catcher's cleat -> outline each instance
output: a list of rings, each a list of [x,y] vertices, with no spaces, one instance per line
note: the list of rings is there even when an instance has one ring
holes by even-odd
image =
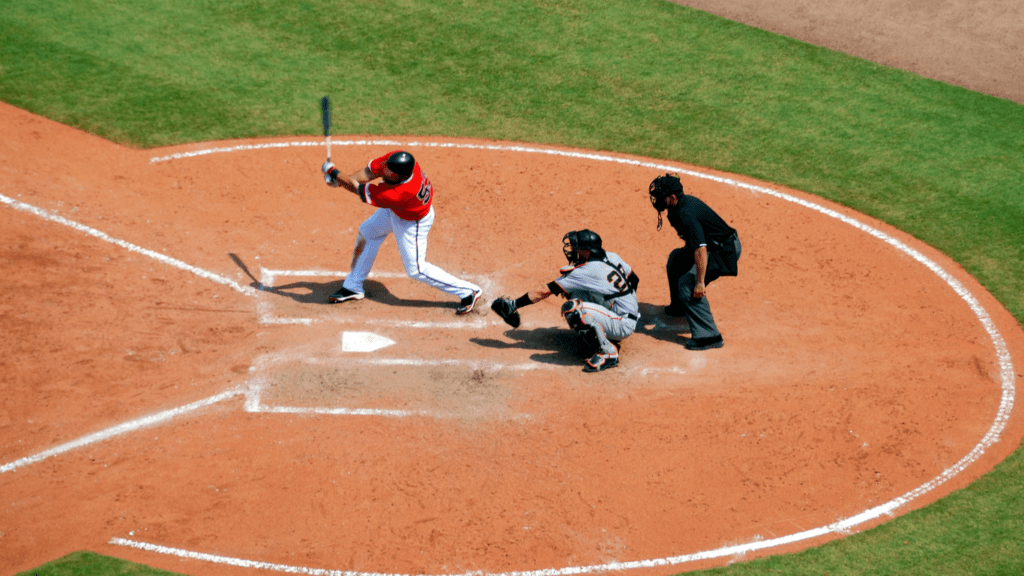
[[[699,351],[711,349],[720,348],[724,346],[724,340],[720,334],[712,337],[689,339],[684,342],[684,347],[689,350],[694,351]]]
[[[473,310],[476,303],[482,294],[481,290],[474,290],[470,295],[462,299],[456,313],[459,315],[464,315],[469,313]]]
[[[358,300],[364,298],[364,294],[355,292],[354,292],[343,287],[337,291],[330,295],[328,299],[328,303],[339,303],[351,300]]]
[[[584,367],[584,372],[596,372],[601,371],[618,366],[619,362],[619,358],[617,354],[614,355],[602,353],[597,353],[589,359]]]

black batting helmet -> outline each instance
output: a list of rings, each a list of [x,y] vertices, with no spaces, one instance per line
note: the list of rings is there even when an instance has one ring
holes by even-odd
[[[413,173],[415,164],[415,160],[412,155],[404,151],[399,151],[391,154],[383,166],[383,176],[385,180],[395,183],[407,180]]]
[[[582,259],[577,250],[588,250],[592,256],[603,257],[604,253],[602,246],[602,241],[599,235],[592,231],[585,229],[583,230],[567,232],[563,237],[563,252],[570,264],[582,264]]]

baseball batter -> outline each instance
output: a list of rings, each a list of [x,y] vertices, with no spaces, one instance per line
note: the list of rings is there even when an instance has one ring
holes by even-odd
[[[618,366],[620,342],[633,333],[640,317],[636,290],[639,279],[633,270],[617,254],[603,250],[601,237],[589,230],[568,232],[563,238],[563,251],[570,265],[561,268],[561,277],[516,299],[500,298],[492,302],[492,309],[515,329],[522,322],[518,310],[553,295],[563,295],[567,300],[560,311],[571,329],[575,330],[590,347],[592,355],[585,363],[584,372],[597,372]]]
[[[334,187],[341,186],[377,209],[359,228],[350,271],[340,289],[329,297],[329,302],[337,303],[364,298],[364,283],[373,265],[379,248],[388,235],[393,232],[406,273],[409,277],[460,298],[457,314],[464,315],[472,311],[481,294],[480,286],[457,278],[425,260],[428,236],[435,216],[432,206],[433,192],[432,185],[412,155],[405,151],[395,150],[370,161],[366,167],[348,176],[342,175],[329,159],[322,167],[326,183]]]

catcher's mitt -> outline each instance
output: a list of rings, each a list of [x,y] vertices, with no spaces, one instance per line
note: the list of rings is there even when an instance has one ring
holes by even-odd
[[[514,301],[506,297],[501,297],[492,301],[491,305],[491,309],[496,313],[509,325],[514,328],[518,328],[521,321],[520,314],[516,309],[516,305]]]

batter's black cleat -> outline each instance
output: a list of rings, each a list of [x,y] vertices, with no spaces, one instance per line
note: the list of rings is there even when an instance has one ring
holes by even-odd
[[[599,352],[586,361],[584,368],[584,372],[597,372],[616,367],[619,363],[619,358],[617,354],[613,355]]]
[[[699,351],[711,349],[722,348],[724,345],[724,340],[720,334],[712,337],[689,339],[684,342],[684,347],[689,350],[694,351]]]
[[[351,300],[358,300],[364,298],[364,294],[355,292],[354,292],[343,287],[337,291],[330,295],[328,299],[328,303],[339,303]]]
[[[475,305],[482,293],[480,290],[474,290],[472,294],[462,299],[456,313],[459,315],[465,315],[470,313],[474,309]]]

